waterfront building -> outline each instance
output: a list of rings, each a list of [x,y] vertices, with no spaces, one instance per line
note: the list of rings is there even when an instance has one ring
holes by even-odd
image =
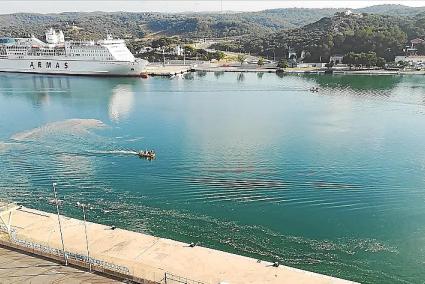
[[[180,56],[182,56],[184,53],[184,48],[180,45],[176,45],[173,51],[175,55]]]
[[[334,62],[335,65],[342,64],[344,56],[344,55],[339,54],[335,54],[335,55],[330,56],[330,58],[329,62]]]
[[[395,62],[397,63],[401,61],[402,62],[407,62],[410,66],[418,68],[422,68],[425,64],[425,56],[421,55],[413,55],[409,56],[404,55],[400,56],[396,56],[395,58]]]
[[[405,54],[408,55],[417,55],[417,54],[418,48],[417,50],[418,45],[423,45],[425,44],[425,40],[419,38],[415,38],[410,41],[410,45],[407,45],[404,50]]]

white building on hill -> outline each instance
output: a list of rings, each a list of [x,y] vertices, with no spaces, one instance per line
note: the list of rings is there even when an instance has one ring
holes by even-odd
[[[397,56],[395,57],[395,61],[396,63],[401,61],[409,63],[410,65],[414,65],[425,64],[425,56],[419,55],[414,55],[408,56],[402,55],[404,56]]]

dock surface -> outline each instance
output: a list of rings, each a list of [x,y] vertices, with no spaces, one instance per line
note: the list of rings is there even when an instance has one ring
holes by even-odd
[[[165,282],[165,278],[171,279],[173,275],[196,281],[187,283],[208,284],[226,283],[231,284],[265,283],[269,284],[298,283],[332,284],[353,282],[289,267],[281,265],[275,268],[271,263],[207,248],[198,246],[192,247],[185,243],[116,228],[114,230],[107,226],[94,223],[87,223],[87,231],[90,255],[92,259],[104,262],[104,265],[115,265],[127,274],[158,283],[178,283],[176,282]],[[26,246],[40,245],[45,248],[52,248],[61,251],[61,242],[57,215],[22,207],[14,207],[11,220],[11,241]],[[61,216],[61,220],[64,239],[65,251],[81,257],[85,256],[87,252],[83,221]]]
[[[150,64],[146,67],[146,73],[151,76],[171,76],[185,73],[191,70],[192,67],[189,65],[165,65],[154,63]]]
[[[5,284],[20,283],[27,284],[44,284],[48,283],[67,284],[77,284],[81,283],[90,284],[108,284],[123,283],[115,280],[67,266],[64,266],[48,260],[35,257],[7,249],[0,246],[0,283]]]

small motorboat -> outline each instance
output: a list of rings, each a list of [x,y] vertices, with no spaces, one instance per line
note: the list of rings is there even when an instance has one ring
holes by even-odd
[[[144,151],[140,151],[136,154],[141,158],[152,159],[155,159],[156,155],[154,151],[152,150],[146,150]]]
[[[318,92],[319,90],[319,88],[317,87],[311,87],[310,90],[312,92]]]

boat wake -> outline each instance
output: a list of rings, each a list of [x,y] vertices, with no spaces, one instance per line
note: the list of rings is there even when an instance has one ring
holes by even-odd
[[[105,137],[98,137],[90,130],[94,129],[105,128],[106,126],[102,121],[95,119],[70,119],[66,120],[48,123],[32,129],[17,133],[10,137],[11,143],[6,144],[0,141],[0,152],[6,151],[9,146],[36,142],[43,142],[41,145],[50,152],[56,149],[58,145],[61,145],[60,149],[64,147],[69,151],[74,149],[75,154],[81,152],[81,147],[74,147],[77,145],[82,145],[86,149],[101,149],[99,150],[87,150],[84,152],[94,155],[137,155],[138,151],[131,149],[120,149],[111,145],[105,145]],[[31,144],[31,150],[38,145]],[[114,139],[120,139],[125,137],[118,136]],[[106,150],[109,148],[114,150]]]
[[[86,152],[88,152],[94,154],[110,154],[127,155],[137,155],[138,153],[137,151],[131,150],[90,150]]]

